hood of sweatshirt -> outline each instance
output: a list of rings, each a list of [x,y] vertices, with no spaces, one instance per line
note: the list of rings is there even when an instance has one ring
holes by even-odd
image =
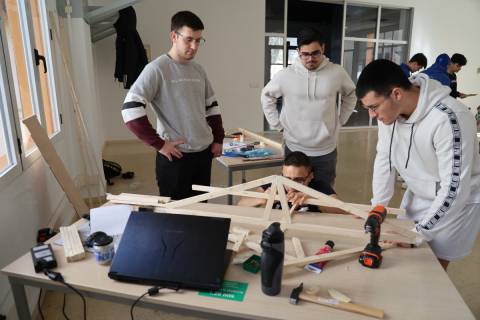
[[[415,133],[414,129],[417,123],[421,122],[433,109],[441,100],[449,96],[450,88],[430,79],[427,75],[421,73],[413,76],[409,79],[413,85],[419,87],[420,89],[419,97],[416,108],[408,119],[401,117],[394,122],[390,140],[389,155],[389,160],[390,172],[392,167],[391,160],[392,144],[396,126],[398,121],[398,125],[410,126],[410,135],[405,168],[408,168],[409,159],[410,159],[411,148]]]
[[[426,75],[421,73],[411,77],[410,80],[414,86],[420,87],[419,99],[416,108],[413,112],[408,119],[400,118],[398,120],[399,122],[407,124],[413,124],[422,120],[433,108],[438,102],[448,96],[450,92],[450,88],[442,85],[438,81],[433,81]]]
[[[332,64],[326,56],[322,55],[323,60],[319,66],[314,70],[308,70],[302,63],[299,57],[295,58],[293,65],[292,65],[295,72],[305,78],[306,94],[307,97],[312,99],[316,98],[316,89],[317,85],[316,84],[319,72],[323,69]]]
[[[447,69],[450,62],[450,59],[448,55],[444,53],[445,54],[440,54],[436,59],[435,63],[421,73],[426,73],[429,77],[438,81],[444,85],[450,85],[450,78],[449,80]]]

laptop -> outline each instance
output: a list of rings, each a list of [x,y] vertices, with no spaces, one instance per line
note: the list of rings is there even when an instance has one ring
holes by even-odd
[[[230,260],[231,251],[226,250],[230,223],[231,219],[178,214],[143,212],[133,212],[130,216],[114,257],[108,276],[115,280],[175,288],[187,288],[205,290],[217,290],[221,288],[225,272]]]

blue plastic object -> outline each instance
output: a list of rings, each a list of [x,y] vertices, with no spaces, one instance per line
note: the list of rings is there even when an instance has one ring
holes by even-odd
[[[225,150],[224,155],[228,157],[242,157],[246,158],[267,157],[273,155],[274,153],[272,150],[264,148],[257,148],[259,149],[255,149],[246,151],[226,151]]]

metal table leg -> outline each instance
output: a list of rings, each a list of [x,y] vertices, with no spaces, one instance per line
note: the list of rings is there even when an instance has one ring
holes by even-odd
[[[233,172],[231,168],[227,168],[227,172],[228,180],[227,187],[228,187],[232,186],[233,182]],[[233,200],[233,196],[231,195],[229,195],[227,196],[228,200],[228,205],[232,205]]]
[[[12,290],[16,309],[19,320],[31,320],[31,317],[26,296],[25,292],[25,288],[24,285],[17,282],[13,278],[9,277],[8,277]]]

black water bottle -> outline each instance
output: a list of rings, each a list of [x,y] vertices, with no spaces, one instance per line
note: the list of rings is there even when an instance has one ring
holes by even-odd
[[[267,295],[273,296],[280,293],[281,287],[282,276],[284,256],[284,233],[280,228],[280,224],[277,222],[273,222],[267,229],[263,231],[261,243],[262,250],[261,265],[261,273],[262,291]]]

